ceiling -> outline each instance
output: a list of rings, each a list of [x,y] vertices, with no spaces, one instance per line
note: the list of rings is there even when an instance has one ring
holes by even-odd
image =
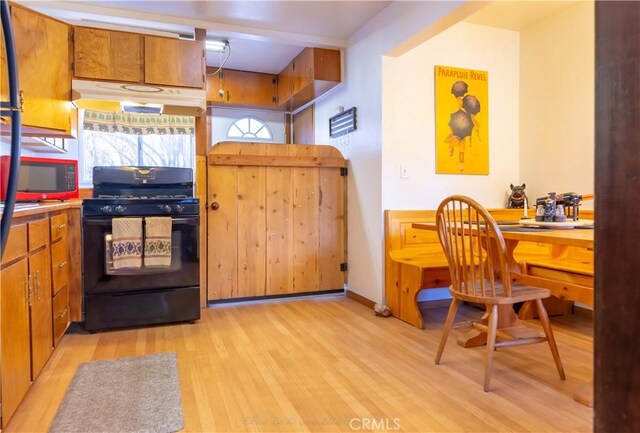
[[[576,5],[580,1],[499,1],[488,5],[464,20],[470,23],[478,24],[518,31],[535,24],[572,6]]]
[[[18,2],[52,16],[75,23],[85,20],[166,31],[192,35],[194,27],[207,29],[207,37],[229,40],[231,52],[225,68],[274,73],[278,73],[306,46],[334,48],[345,48],[349,38],[368,21],[389,5],[390,1],[152,1],[123,1],[117,0],[75,1],[71,2],[22,0]],[[208,53],[207,62],[208,66],[218,66],[222,57],[217,53]]]

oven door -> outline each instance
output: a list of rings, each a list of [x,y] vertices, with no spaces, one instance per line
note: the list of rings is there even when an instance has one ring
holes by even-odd
[[[199,286],[199,260],[198,235],[199,217],[178,217],[172,218],[171,255],[171,262],[168,267],[158,268],[148,268],[117,270],[113,267],[111,256],[111,224],[112,218],[104,217],[85,217],[83,221],[83,285],[85,295],[97,294],[130,292],[143,290],[190,287]]]

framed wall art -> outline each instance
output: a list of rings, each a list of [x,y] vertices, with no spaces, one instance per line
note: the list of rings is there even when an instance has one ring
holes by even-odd
[[[466,174],[489,175],[488,99],[488,72],[462,68],[458,68],[436,65],[435,70],[435,88],[436,174]]]

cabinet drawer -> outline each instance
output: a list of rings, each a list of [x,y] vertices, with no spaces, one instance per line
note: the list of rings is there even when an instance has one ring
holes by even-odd
[[[51,232],[51,241],[54,242],[58,239],[62,238],[66,239],[67,229],[67,215],[65,211],[63,213],[51,216],[50,220]]]
[[[66,238],[61,240],[51,245],[53,292],[55,294],[61,289],[68,285],[69,275],[68,246]]]
[[[44,218],[39,220],[28,222],[28,246],[30,252],[35,250],[41,247],[49,244],[49,218]]]
[[[5,249],[5,252],[2,258],[2,264],[7,263],[16,258],[23,256],[27,254],[27,224],[20,224],[11,226]]]
[[[53,330],[54,346],[57,346],[61,338],[66,330],[69,323],[68,302],[68,288],[66,286],[53,297]]]

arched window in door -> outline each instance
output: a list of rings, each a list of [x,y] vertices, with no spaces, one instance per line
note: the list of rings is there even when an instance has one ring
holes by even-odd
[[[272,133],[268,125],[257,117],[250,116],[246,116],[238,119],[230,126],[227,133],[227,137],[231,139],[255,139],[268,141],[273,139]]]

